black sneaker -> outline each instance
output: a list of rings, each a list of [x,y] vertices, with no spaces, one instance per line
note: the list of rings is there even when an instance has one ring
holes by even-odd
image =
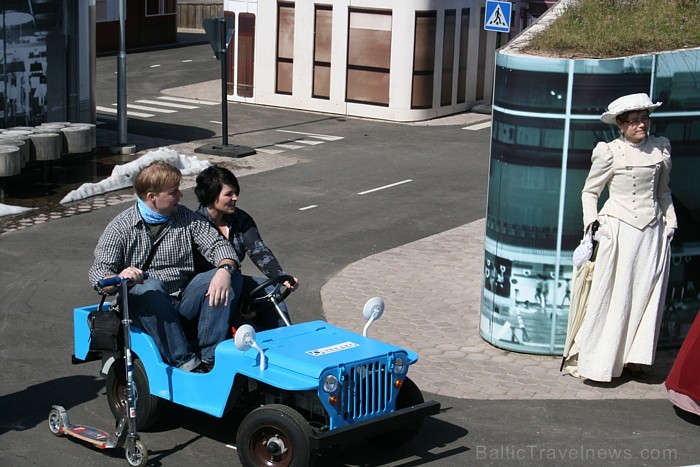
[[[196,368],[191,371],[194,373],[209,373],[213,368],[214,364],[202,361]]]

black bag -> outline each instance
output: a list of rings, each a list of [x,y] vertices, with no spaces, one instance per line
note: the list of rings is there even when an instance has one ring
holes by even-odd
[[[88,314],[88,322],[90,330],[90,350],[102,352],[114,352],[118,351],[120,347],[121,325],[121,319],[120,314],[117,308],[111,305],[107,309],[103,309],[105,298],[104,295],[97,310]]]

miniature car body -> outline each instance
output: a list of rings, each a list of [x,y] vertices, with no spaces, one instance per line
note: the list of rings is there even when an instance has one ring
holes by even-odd
[[[286,326],[257,333],[249,326],[238,328],[234,339],[229,339],[216,346],[214,367],[210,372],[201,374],[182,371],[164,363],[151,337],[134,325],[131,329],[131,347],[134,354],[134,383],[137,396],[137,425],[144,428],[156,422],[163,399],[219,418],[232,410],[242,410],[247,414],[239,427],[236,442],[243,465],[312,465],[316,450],[362,438],[387,447],[406,443],[419,429],[424,418],[439,412],[439,404],[433,401],[425,402],[419,389],[407,376],[408,368],[419,359],[416,353],[366,336],[367,328],[376,316],[376,312],[361,335],[322,321],[314,321]],[[87,317],[99,307],[95,305],[74,309],[75,362],[102,359],[102,374],[107,376],[107,399],[116,418],[124,409],[123,395],[125,383],[119,352],[103,352],[99,356],[90,350],[90,329]]]

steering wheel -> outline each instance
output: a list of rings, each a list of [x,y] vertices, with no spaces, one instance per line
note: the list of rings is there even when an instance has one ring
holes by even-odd
[[[285,290],[281,290],[285,282],[292,284],[296,283],[295,279],[289,275],[282,275],[269,279],[255,287],[249,294],[249,300],[251,304],[256,304],[265,301],[271,301],[273,297],[275,302],[279,303],[283,301],[288,297],[292,290],[289,288],[285,288]],[[256,296],[260,291],[265,289],[272,284],[275,284],[274,289],[262,296],[258,297]]]
[[[294,277],[287,275],[281,275],[267,280],[256,287],[252,290],[242,303],[241,312],[241,316],[254,318],[255,314],[254,305],[268,301],[274,306],[283,321],[288,325],[290,324],[286,316],[283,315],[278,305],[286,299],[292,291],[289,287],[282,290],[285,282],[296,283]],[[260,296],[255,296],[261,291],[263,291],[272,284],[274,287],[270,292]]]

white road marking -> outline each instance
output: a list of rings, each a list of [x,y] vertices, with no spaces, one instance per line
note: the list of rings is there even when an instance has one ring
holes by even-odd
[[[152,100],[138,100],[134,102],[163,106],[184,109],[196,109],[200,107],[190,105],[180,104],[168,102],[164,102]]]
[[[152,65],[149,67],[154,68],[162,66],[158,64],[157,64],[156,65]]]
[[[284,152],[284,150],[277,150],[265,148],[256,148],[256,151],[271,155],[279,154]]]
[[[292,149],[290,150],[299,149],[303,147],[303,146],[296,145],[290,144],[275,144],[275,147],[280,147],[286,149]]]
[[[174,101],[194,104],[209,105],[218,105],[221,103],[219,102],[207,101],[203,100],[195,99],[182,98],[169,96],[158,96],[158,99]]]
[[[117,113],[117,109],[114,109],[100,106],[96,106],[96,110],[99,111],[107,113]]]
[[[223,122],[217,121],[210,121],[210,123],[219,124],[219,125],[223,124]]]
[[[319,134],[302,132],[287,130],[276,130],[280,132],[281,132],[304,135],[320,139],[327,141],[335,141],[340,140],[345,138],[343,137],[335,136]]]
[[[323,141],[305,140],[294,140],[295,142],[304,144],[309,145],[314,145],[323,144]]]
[[[103,113],[117,114],[118,110],[116,109],[98,106],[96,106],[96,110]],[[133,116],[147,118],[153,117],[156,115],[144,113],[138,112],[131,112],[127,111],[127,116]]]
[[[475,131],[491,127],[491,121],[481,123],[465,127],[462,128],[462,129]]]
[[[190,59],[189,59],[187,60],[183,60],[182,63],[186,63],[194,61]]]
[[[406,180],[387,185],[368,190],[361,192],[357,193],[358,195],[362,195],[393,187],[407,183],[412,182],[412,179],[408,179]]]
[[[149,111],[159,113],[174,113],[178,112],[176,110],[166,109],[162,109],[146,106],[131,104],[126,104],[127,108],[139,110]]]
[[[311,209],[318,207],[318,205],[310,205],[305,207],[299,208],[299,211],[303,211]]]

